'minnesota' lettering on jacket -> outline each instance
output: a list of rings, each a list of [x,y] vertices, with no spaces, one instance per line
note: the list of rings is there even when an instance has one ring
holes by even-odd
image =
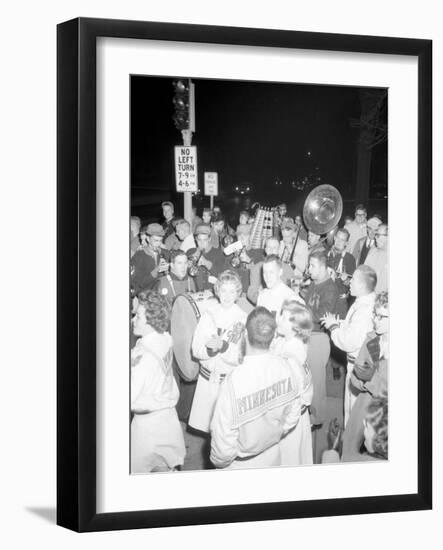
[[[288,377],[278,381],[267,387],[259,390],[240,398],[237,398],[237,411],[239,416],[261,407],[264,405],[272,405],[271,402],[294,391],[294,388],[290,377]]]

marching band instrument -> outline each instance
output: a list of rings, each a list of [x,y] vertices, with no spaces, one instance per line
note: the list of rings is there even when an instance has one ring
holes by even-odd
[[[306,227],[312,232],[319,235],[325,235],[321,240],[331,242],[334,235],[343,211],[343,201],[340,192],[334,187],[328,184],[323,184],[314,188],[309,194],[305,201],[303,209],[303,219]],[[278,230],[280,218],[279,218],[278,207],[263,207],[257,202],[252,205],[251,209],[254,210],[255,216],[251,231],[251,248],[262,248],[267,238],[274,236]],[[299,229],[291,254],[291,260],[294,253],[300,231]]]
[[[162,256],[160,256],[158,267],[159,271],[159,273],[164,273],[168,272],[170,267],[170,263]]]
[[[229,234],[226,234],[222,239],[222,247],[225,248],[229,247],[229,246],[235,242],[235,240],[233,236]]]
[[[237,268],[239,267],[242,269],[247,269],[247,266],[251,263],[251,259],[247,253],[246,248],[244,245],[239,251],[236,251],[230,263],[233,268]],[[245,259],[245,254],[248,259]],[[242,257],[243,254],[243,259]]]
[[[314,233],[320,235],[327,234],[337,226],[342,214],[343,208],[343,202],[340,192],[334,187],[328,184],[324,184],[314,188],[309,194],[304,204],[303,211],[303,217],[306,227]]]
[[[258,205],[256,210],[255,217],[251,230],[251,248],[263,248],[266,240],[274,235],[275,219],[275,215],[276,209],[269,207],[261,207],[257,202],[253,205]]]
[[[199,370],[199,362],[192,356],[192,340],[199,320],[203,312],[212,310],[218,304],[218,300],[208,291],[189,294],[182,294],[177,296],[173,303],[171,315],[171,332],[174,354],[180,375],[185,381],[191,381],[196,380]]]
[[[188,268],[188,275],[192,277],[196,277],[198,273],[199,268],[198,263],[202,257],[203,251],[202,249],[198,255],[197,251],[190,259],[190,264]]]
[[[294,240],[294,243],[290,252],[288,252],[288,248],[285,246],[282,253],[281,260],[281,261],[290,265],[292,269],[295,269],[295,264],[293,260],[300,232],[300,228],[298,228],[296,236]]]
[[[240,256],[244,249],[244,246],[240,251],[236,251],[230,261],[230,265],[234,268],[238,268],[241,264]]]

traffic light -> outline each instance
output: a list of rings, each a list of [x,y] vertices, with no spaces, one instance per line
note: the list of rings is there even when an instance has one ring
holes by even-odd
[[[173,121],[177,129],[182,130],[188,130],[190,127],[190,79],[179,79],[173,81],[174,93],[173,101],[174,107]]]

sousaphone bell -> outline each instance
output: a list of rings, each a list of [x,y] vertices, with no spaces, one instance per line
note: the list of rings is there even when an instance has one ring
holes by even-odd
[[[320,235],[326,234],[334,230],[337,226],[342,215],[343,209],[343,201],[341,195],[337,189],[331,185],[327,184],[323,184],[314,188],[309,194],[304,204],[303,213],[304,222],[307,228],[314,233]]]

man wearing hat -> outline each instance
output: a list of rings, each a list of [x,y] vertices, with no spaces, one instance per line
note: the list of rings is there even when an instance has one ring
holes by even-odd
[[[139,292],[153,288],[159,276],[168,270],[168,264],[162,255],[162,242],[165,233],[161,225],[157,223],[150,223],[146,229],[146,246],[136,252],[131,260],[131,287],[133,295],[137,295]]]
[[[187,253],[188,257],[192,262],[196,262],[198,269],[195,279],[195,283],[198,291],[212,289],[212,285],[210,281],[211,276],[216,278],[223,271],[224,261],[224,255],[221,249],[212,247],[210,240],[211,228],[208,224],[201,223],[197,226],[195,232],[195,239],[197,244],[197,248],[192,248]]]
[[[281,227],[282,239],[280,243],[279,256],[283,263],[289,264],[293,269],[297,269],[302,275],[306,269],[308,258],[308,246],[306,241],[300,238],[299,234],[300,228],[290,219],[286,219],[282,222]]]
[[[354,257],[356,261],[357,266],[365,263],[365,261],[369,252],[375,245],[375,234],[378,228],[382,224],[381,220],[377,217],[373,216],[367,222],[367,235],[359,239],[356,243],[352,252]]]

